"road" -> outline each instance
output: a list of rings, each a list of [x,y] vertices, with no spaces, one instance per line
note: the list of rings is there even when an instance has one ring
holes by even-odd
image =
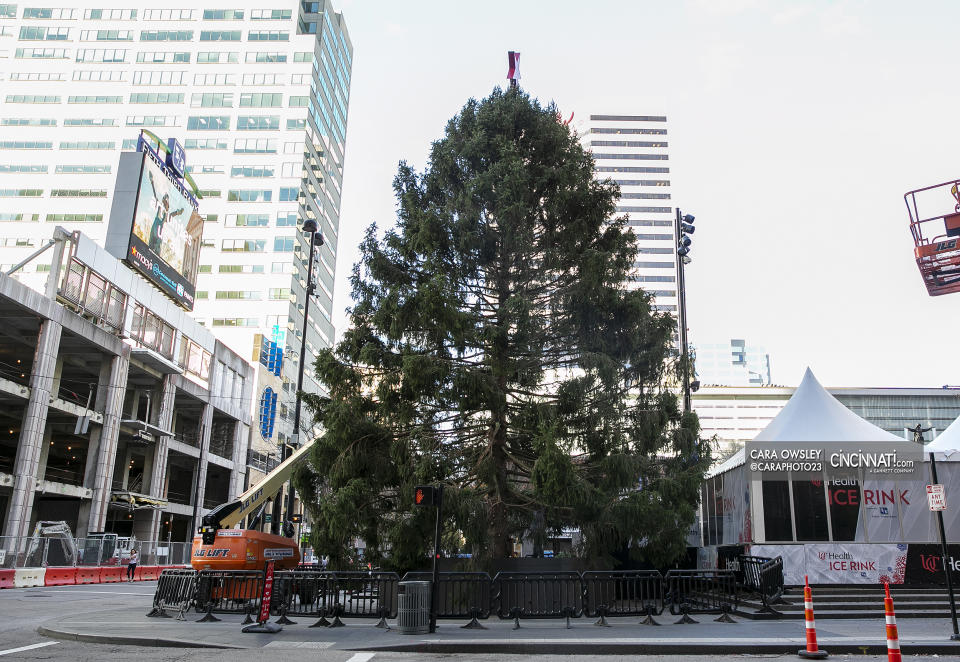
[[[0,591],[0,660],[61,660],[73,662],[141,662],[154,660],[168,662],[245,662],[249,660],[269,660],[273,662],[302,662],[306,659],[318,662],[445,662],[464,660],[491,662],[502,660],[505,655],[396,653],[392,652],[368,653],[329,649],[326,641],[277,641],[259,649],[236,650],[159,648],[60,641],[40,636],[36,630],[43,625],[52,627],[63,617],[89,614],[94,621],[98,612],[127,609],[145,613],[149,609],[156,582],[141,582],[130,584],[107,584],[26,589],[9,589]],[[754,659],[795,660],[795,655],[687,656],[683,655],[665,655],[648,658],[667,662],[701,660],[713,662]],[[638,656],[603,655],[578,655],[574,659],[599,662],[635,661]],[[510,655],[511,662],[556,662],[557,655]],[[830,659],[881,662],[886,656],[834,655]],[[909,656],[909,662],[944,662],[945,656]]]

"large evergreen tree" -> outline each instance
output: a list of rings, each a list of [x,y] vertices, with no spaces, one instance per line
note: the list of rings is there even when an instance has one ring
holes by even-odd
[[[399,209],[396,227],[379,239],[374,225],[363,240],[361,262],[354,267],[352,325],[335,349],[321,352],[315,370],[330,397],[307,397],[325,431],[297,480],[314,521],[313,541],[316,551],[341,562],[353,536],[363,538],[374,561],[404,568],[422,560],[432,528],[431,514],[412,507],[414,484],[444,482],[447,548],[459,546],[481,560],[510,556],[510,540],[524,534],[539,542],[562,527],[578,527],[584,536],[583,554],[595,559],[630,545],[655,563],[669,563],[683,550],[708,455],[699,440],[696,416],[682,414],[670,388],[678,363],[671,351],[675,320],[653,309],[649,295],[626,285],[638,249],[624,218],[615,218],[616,183],[594,181],[592,158],[555,113],[517,89],[496,90],[487,99],[469,101],[433,145],[428,168],[419,175],[403,162],[394,183]]]

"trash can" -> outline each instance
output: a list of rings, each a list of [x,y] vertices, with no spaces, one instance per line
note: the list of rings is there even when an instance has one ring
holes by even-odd
[[[398,606],[397,629],[400,634],[424,634],[429,633],[431,586],[431,581],[406,581],[398,583]]]

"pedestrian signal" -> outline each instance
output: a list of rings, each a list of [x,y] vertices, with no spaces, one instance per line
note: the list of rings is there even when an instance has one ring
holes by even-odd
[[[417,506],[430,506],[437,505],[436,487],[429,485],[419,485],[415,487],[414,504]]]

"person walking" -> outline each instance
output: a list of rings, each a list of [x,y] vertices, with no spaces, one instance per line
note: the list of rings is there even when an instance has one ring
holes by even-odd
[[[138,553],[135,547],[130,552],[129,561],[127,567],[127,581],[134,581],[135,572],[138,561]]]

